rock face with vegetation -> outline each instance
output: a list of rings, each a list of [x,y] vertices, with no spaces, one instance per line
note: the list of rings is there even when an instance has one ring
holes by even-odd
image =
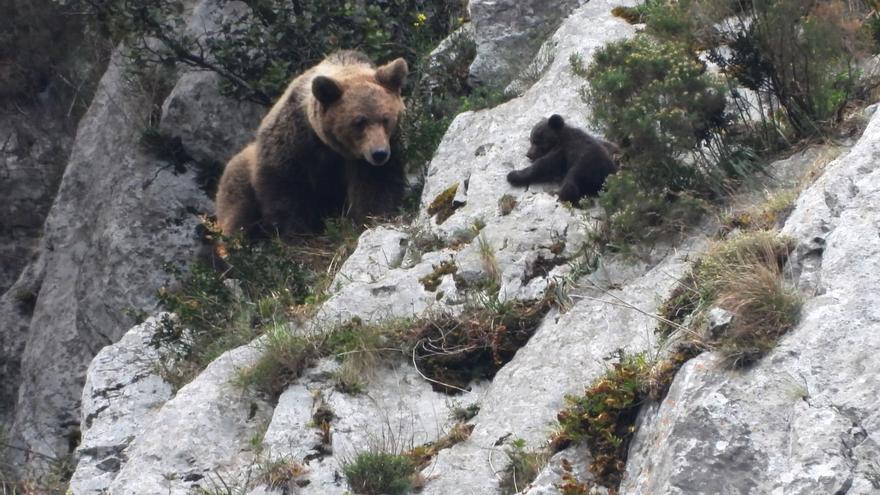
[[[355,237],[338,218],[326,223],[333,248],[307,238],[289,247],[270,242],[255,247],[229,240],[223,271],[188,264],[207,249],[197,233],[202,214],[210,213],[210,171],[249,140],[265,108],[260,104],[288,66],[230,94],[228,73],[177,68],[156,85],[129,72],[122,48],[115,52],[79,125],[37,255],[0,301],[3,386],[3,444],[19,475],[65,476],[72,494],[401,494],[418,489],[427,494],[747,493],[873,493],[880,490],[878,421],[880,320],[875,280],[880,270],[878,228],[880,113],[863,110],[860,128],[844,146],[819,146],[773,163],[747,181],[734,162],[728,183],[740,186],[720,219],[692,214],[717,197],[661,183],[674,174],[651,176],[645,156],[629,153],[630,166],[609,179],[608,191],[575,207],[557,201],[554,184],[512,188],[505,176],[527,165],[528,134],[535,123],[555,112],[597,135],[620,132],[620,126],[593,127],[625,98],[584,89],[585,79],[613,84],[601,71],[630,48],[654,55],[660,67],[683,50],[657,47],[611,9],[637,1],[471,2],[464,38],[474,37],[476,60],[462,69],[461,39],[450,37],[430,65],[454,64],[445,72],[499,89],[513,81],[504,103],[474,111],[478,98],[497,98],[472,88],[431,156],[410,146],[451,116],[430,113],[443,104],[436,72],[416,80],[410,107],[422,120],[400,123],[407,155],[425,158],[423,190],[405,220],[373,225]],[[718,94],[699,64],[689,59],[676,70],[691,71],[706,119],[691,129],[670,125],[677,148],[661,158],[674,171],[725,147],[712,104]],[[217,17],[240,20],[237,1],[184,1],[179,29],[197,36],[216,28]],[[663,208],[676,209],[679,231],[648,237],[664,225]],[[682,82],[658,78],[639,105]],[[286,23],[256,10],[265,28],[280,36]],[[221,63],[240,49],[226,47],[198,63]],[[305,275],[299,260],[322,267],[319,274]],[[22,293],[33,293],[30,311],[21,311]],[[651,145],[653,124],[635,142]],[[638,189],[646,176],[656,189]],[[376,11],[359,12],[369,25]]]
[[[880,144],[880,114],[875,113],[862,137],[852,149],[827,165],[821,177],[802,193],[782,231],[798,241],[791,269],[803,280],[817,280],[802,311],[801,321],[768,356],[751,368],[735,374],[725,370],[719,356],[709,352],[687,363],[676,377],[664,402],[644,414],[632,447],[622,493],[746,493],[876,493],[880,444],[876,414],[880,386],[876,351],[880,347],[878,299],[874,278],[880,268],[877,198],[880,193],[880,170],[875,163]]]

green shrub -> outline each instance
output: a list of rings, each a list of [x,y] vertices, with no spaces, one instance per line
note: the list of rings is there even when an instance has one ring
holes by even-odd
[[[647,399],[652,366],[644,354],[626,355],[621,353],[619,358],[605,374],[594,381],[581,396],[565,396],[566,408],[557,415],[559,427],[553,440],[554,446],[559,449],[572,442],[585,441],[593,456],[589,468],[598,483],[616,491],[624,472],[629,443],[634,433],[634,425],[640,406]]]
[[[741,91],[732,91],[739,124],[751,129],[760,145],[769,150],[777,149],[792,138],[797,139],[817,134],[841,118],[844,107],[853,96],[856,79],[855,58],[868,47],[869,29],[863,29],[864,6],[837,0],[810,2],[799,0],[680,0],[676,2],[652,2],[646,13],[647,32],[662,39],[710,50],[710,59],[721,67],[731,87],[741,86],[758,94],[757,109],[753,97]],[[753,123],[756,113],[760,122]]]
[[[590,82],[583,98],[591,105],[593,122],[604,131],[606,139],[623,145],[623,170],[608,179],[599,201],[606,211],[608,219],[602,241],[620,247],[628,244],[652,239],[662,232],[693,224],[704,210],[701,198],[713,197],[729,188],[731,183],[754,171],[754,160],[747,149],[734,143],[727,134],[728,117],[725,111],[726,88],[706,72],[706,67],[686,44],[656,40],[644,34],[631,39],[613,42],[600,49],[589,67],[578,71]]]
[[[610,43],[598,51],[593,62],[587,70],[589,86],[584,98],[592,105],[594,122],[603,130],[607,139],[624,145],[625,161],[643,187],[651,187],[657,184],[675,191],[704,187],[705,179],[714,175],[719,164],[712,152],[723,157],[730,152],[724,137],[726,89],[706,73],[706,66],[683,45],[657,41],[644,35],[631,39]]]
[[[168,267],[169,273],[179,279],[175,287],[162,289],[158,296],[164,309],[175,314],[177,318],[166,318],[151,341],[162,356],[160,366],[167,379],[178,386],[186,383],[199,371],[226,350],[245,344],[261,334],[265,326],[288,319],[288,311],[291,306],[303,303],[310,291],[314,275],[301,264],[294,248],[287,246],[278,240],[256,244],[245,242],[240,239],[228,239],[225,245],[227,256],[222,262],[224,270],[201,261],[195,262],[186,274],[175,268]]]
[[[408,456],[380,451],[370,451],[361,453],[343,465],[342,470],[351,489],[357,494],[370,495],[397,495],[405,493],[411,489],[413,484],[412,479],[415,473],[415,467]]]
[[[627,252],[627,246],[637,242],[649,241],[671,230],[682,231],[691,226],[700,218],[707,208],[706,203],[686,192],[674,193],[669,190],[650,190],[639,185],[634,173],[627,171],[622,171],[607,178],[604,191],[600,194],[599,203],[605,210],[607,215],[604,231],[600,232],[601,242],[608,247]]]

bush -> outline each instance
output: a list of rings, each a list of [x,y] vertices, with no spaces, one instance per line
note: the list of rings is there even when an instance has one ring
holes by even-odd
[[[700,198],[709,198],[725,191],[735,182],[756,169],[748,149],[733,142],[727,132],[728,117],[725,111],[727,89],[706,72],[706,67],[686,44],[656,40],[644,34],[631,39],[610,43],[598,51],[592,64],[585,70],[579,70],[590,83],[583,96],[593,108],[593,122],[604,131],[606,139],[623,145],[623,171],[609,178],[599,200],[608,216],[603,242],[618,245],[653,239],[660,233],[679,226],[693,225],[704,209]]]
[[[717,173],[723,158],[730,154],[729,145],[724,136],[726,89],[706,73],[706,66],[683,45],[657,41],[646,36],[638,36],[633,39],[614,42],[599,50],[586,74],[590,85],[584,96],[592,106],[594,122],[604,130],[605,138],[624,145],[625,161],[643,188],[660,184],[674,191],[704,188],[708,178],[726,175]]]
[[[410,458],[404,455],[380,451],[369,451],[360,453],[353,459],[343,465],[342,470],[352,490],[357,494],[370,495],[396,495],[405,493],[410,490],[413,484],[412,479],[415,473],[415,467]]]
[[[314,275],[301,264],[294,248],[288,247],[278,240],[260,244],[253,244],[237,239],[229,239],[225,245],[227,256],[223,261],[224,271],[198,260],[186,275],[176,268],[168,267],[169,272],[180,279],[177,287],[160,289],[159,297],[161,305],[168,311],[176,314],[176,318],[166,318],[153,338],[152,345],[160,350],[162,356],[160,364],[167,380],[179,386],[189,381],[194,375],[226,350],[245,344],[261,334],[266,326],[288,319],[288,311],[294,305],[303,303],[309,294]]]
[[[740,86],[756,93],[758,101],[745,92],[732,92],[742,125],[752,128],[762,146],[770,150],[780,148],[780,133],[790,138],[798,139],[820,133],[841,119],[843,110],[853,95],[857,76],[854,60],[869,45],[870,29],[863,29],[863,8],[837,0],[810,2],[799,0],[681,0],[677,2],[652,2],[646,17],[647,31],[658,37],[710,50],[710,58],[721,67],[731,87]],[[757,127],[750,121],[757,116],[759,121]]]

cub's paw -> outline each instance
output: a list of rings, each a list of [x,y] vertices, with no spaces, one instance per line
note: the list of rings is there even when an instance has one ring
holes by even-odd
[[[512,185],[517,186],[523,186],[528,184],[527,174],[522,170],[515,170],[508,173],[507,177],[507,181]]]
[[[563,183],[561,187],[558,192],[558,197],[559,201],[563,201],[572,203],[573,205],[577,205],[580,195],[578,187],[572,183]]]

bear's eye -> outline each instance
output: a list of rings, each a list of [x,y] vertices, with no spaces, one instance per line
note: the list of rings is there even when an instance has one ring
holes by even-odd
[[[367,122],[367,118],[362,116],[359,116],[354,119],[352,123],[352,126],[357,129],[362,129],[366,126]]]
[[[391,119],[388,117],[383,117],[382,120],[382,125],[385,127],[389,127],[390,125]]]

